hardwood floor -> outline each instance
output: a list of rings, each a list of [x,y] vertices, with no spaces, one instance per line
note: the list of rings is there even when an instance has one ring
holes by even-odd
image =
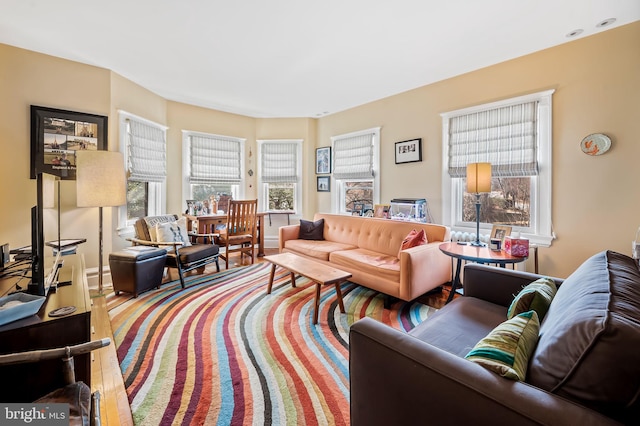
[[[100,406],[102,425],[109,426],[128,426],[134,424],[117,357],[116,350],[104,296],[92,294],[92,309],[91,322],[93,335],[92,340],[108,337],[112,339],[112,344],[92,353],[91,386],[93,391],[98,390],[101,396]],[[444,286],[443,290],[422,296],[417,300],[421,302],[437,308],[443,306],[448,296],[450,287]],[[239,255],[230,258],[230,268],[235,267],[249,265],[250,261],[245,255],[241,263]],[[264,254],[277,254],[277,249],[267,249]],[[215,272],[215,265],[209,265],[205,272]],[[264,261],[258,257],[257,262]],[[225,262],[221,262],[223,269]],[[177,278],[175,272],[173,278]]]

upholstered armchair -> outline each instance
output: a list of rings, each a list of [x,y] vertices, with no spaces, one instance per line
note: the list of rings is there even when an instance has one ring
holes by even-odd
[[[176,215],[163,215],[159,216],[148,216],[137,220],[135,224],[136,237],[128,239],[134,244],[158,247],[167,249],[166,267],[177,269],[182,287],[185,288],[184,273],[197,269],[199,273],[203,273],[205,266],[211,262],[215,262],[217,271],[220,271],[218,256],[220,248],[215,244],[194,244],[190,243],[190,237],[208,237],[208,241],[214,241],[215,234],[188,234],[186,230],[186,218],[180,218]]]

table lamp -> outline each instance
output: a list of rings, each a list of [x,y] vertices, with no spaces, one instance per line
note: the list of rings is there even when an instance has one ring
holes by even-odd
[[[99,207],[99,254],[98,291],[102,295],[103,285],[103,215],[102,208],[126,205],[126,183],[123,154],[119,152],[99,150],[95,151],[76,151],[76,160],[77,207]]]
[[[491,192],[491,163],[471,163],[467,165],[466,183],[467,181],[467,192],[476,195],[476,240],[470,244],[476,246],[486,246],[480,240],[479,223],[480,225],[480,194]]]

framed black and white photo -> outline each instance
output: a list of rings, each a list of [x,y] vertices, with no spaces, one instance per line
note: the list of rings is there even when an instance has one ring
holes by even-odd
[[[108,117],[86,113],[77,112],[31,105],[31,178],[35,180],[37,173],[45,173],[57,176],[64,180],[76,180],[76,152],[82,150],[107,150],[107,123]]]
[[[330,192],[330,176],[318,176],[317,179],[317,192]]]
[[[316,148],[316,174],[327,174],[331,172],[331,147]]]
[[[417,162],[422,161],[422,157],[421,138],[409,140],[395,143],[395,164]]]

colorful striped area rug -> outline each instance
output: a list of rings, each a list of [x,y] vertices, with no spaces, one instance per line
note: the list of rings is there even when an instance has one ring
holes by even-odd
[[[141,425],[177,424],[214,425],[270,424],[277,425],[323,424],[348,425],[349,420],[348,331],[351,324],[366,315],[398,329],[409,330],[435,312],[434,308],[418,303],[397,302],[388,310],[383,309],[383,295],[348,282],[342,285],[346,314],[340,314],[334,287],[328,285],[323,289],[318,324],[313,326],[314,284],[299,276],[294,289],[290,284],[290,273],[277,267],[272,294],[265,293],[272,264],[262,263],[192,279],[184,290],[178,283],[170,283],[134,298],[127,296],[111,296],[107,298],[117,352],[135,423]]]

